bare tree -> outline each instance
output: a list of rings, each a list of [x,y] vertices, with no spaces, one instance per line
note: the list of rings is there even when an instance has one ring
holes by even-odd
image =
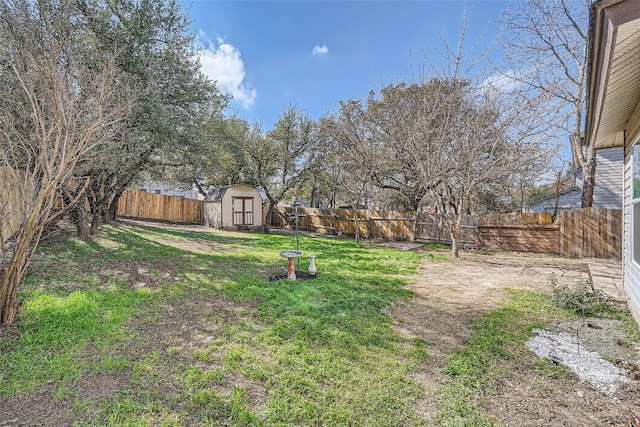
[[[64,186],[73,186],[79,189],[78,195],[82,194],[89,182],[74,180],[74,173],[78,165],[97,147],[111,142],[118,123],[126,117],[132,104],[130,97],[114,91],[118,86],[118,75],[114,62],[115,54],[97,55],[93,40],[82,29],[82,20],[68,8],[68,2],[35,3],[26,0],[0,3],[0,76],[8,85],[0,85],[1,96],[4,101],[0,113],[0,165],[11,177],[9,181],[19,190],[23,202],[19,209],[22,215],[12,242],[11,249],[7,250],[6,240],[8,236],[2,235],[2,275],[0,283],[0,316],[3,327],[13,323],[18,307],[16,293],[45,227],[78,201],[78,196],[67,204],[60,196]],[[93,59],[89,64],[87,58]]]
[[[339,170],[336,176],[336,184],[343,199],[348,200],[353,210],[353,215],[355,230],[355,240],[360,241],[360,231],[358,213],[359,206],[369,206],[374,183],[374,176],[379,170],[381,164],[382,154],[380,143],[374,136],[372,127],[376,124],[370,120],[364,107],[360,101],[352,100],[341,103],[339,110],[336,114],[322,119],[321,134],[324,141],[332,147],[332,156],[339,166]]]
[[[442,139],[447,133],[447,111],[441,102],[443,97],[448,98],[440,81],[433,80],[425,84],[419,83],[407,84],[403,83],[387,85],[380,92],[380,96],[376,97],[372,93],[368,99],[367,106],[369,118],[375,124],[370,126],[374,130],[374,137],[378,139],[381,148],[379,165],[373,170],[373,179],[378,188],[394,190],[400,196],[414,213],[412,239],[416,237],[418,212],[428,192],[438,181],[429,181],[431,161],[439,153],[430,151],[434,148],[433,142]]]
[[[560,0],[554,1],[530,0],[525,2],[518,2],[505,11],[501,21],[505,31],[502,37],[507,72],[503,73],[503,78],[512,82],[515,86],[548,94],[555,99],[555,111],[548,113],[549,124],[563,129],[570,137],[573,163],[575,167],[582,166],[584,179],[582,199],[582,207],[590,207],[593,202],[593,195],[596,160],[595,149],[593,145],[583,146],[582,129],[586,95],[585,91],[587,64],[587,30],[591,0]]]

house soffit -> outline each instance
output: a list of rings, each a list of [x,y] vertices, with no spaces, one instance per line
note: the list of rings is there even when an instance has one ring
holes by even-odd
[[[596,33],[593,48],[594,61],[591,65],[591,90],[589,96],[589,116],[587,120],[587,133],[589,140],[594,140],[596,148],[603,148],[622,145],[624,141],[624,132],[640,101],[640,29],[640,1],[602,1],[596,4],[596,8],[600,5],[599,14],[594,26],[590,30]]]
[[[620,25],[615,33],[615,39],[605,92],[603,99],[599,126],[596,136],[596,145],[600,148],[604,148],[600,143],[608,140],[612,143],[617,143],[619,138],[610,138],[615,134],[624,131],[640,100],[640,18],[633,21]]]

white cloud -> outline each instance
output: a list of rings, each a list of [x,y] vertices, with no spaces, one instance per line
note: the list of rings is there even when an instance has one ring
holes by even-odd
[[[514,70],[510,70],[506,72],[501,72],[495,73],[485,79],[480,86],[480,87],[490,91],[499,93],[510,92],[519,87],[520,85],[517,74]]]
[[[232,45],[224,42],[223,38],[217,37],[217,43],[212,42],[201,30],[199,40],[200,47],[199,52],[202,72],[216,83],[219,89],[224,93],[233,97],[234,100],[239,103],[245,108],[249,108],[254,104],[257,93],[255,89],[250,89],[245,81],[246,72],[240,51]]]
[[[313,55],[317,55],[322,56],[328,54],[329,50],[327,46],[323,44],[321,45],[315,45],[311,52]]]

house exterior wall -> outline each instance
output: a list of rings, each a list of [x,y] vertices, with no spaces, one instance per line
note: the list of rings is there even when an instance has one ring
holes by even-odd
[[[593,196],[593,207],[601,208],[618,209],[622,208],[622,195],[623,173],[624,151],[624,147],[614,147],[612,148],[600,149],[596,151],[596,167],[595,184]]]
[[[200,194],[195,186],[188,189],[184,189],[176,188],[175,185],[168,184],[161,182],[146,180],[143,184],[138,186],[139,190],[154,194],[159,194],[171,196],[202,200],[205,197]]]
[[[596,162],[595,183],[592,206],[597,208],[620,209],[622,206],[622,194],[624,151],[623,147],[615,147],[611,148],[600,149],[596,151]],[[577,188],[560,195],[559,200],[559,211],[578,209],[581,207],[582,186],[582,170],[577,170],[573,172]],[[531,202],[526,206],[525,211],[529,213],[541,213],[545,212],[554,213],[555,197],[551,197]]]
[[[250,227],[258,228],[262,226],[262,200],[256,188],[248,185],[236,185],[228,188],[222,199],[222,227],[234,227],[233,222],[233,197],[249,197],[253,198],[253,225]]]
[[[582,188],[576,188],[559,196],[558,211],[577,209],[579,209],[581,205],[581,200]],[[553,214],[555,207],[555,196],[554,196],[529,203],[526,207],[526,213],[542,213],[547,212]]]
[[[633,260],[633,209],[632,203],[633,191],[631,145],[640,139],[640,102],[633,116],[629,123],[625,137],[624,156],[624,197],[623,240],[623,281],[625,290],[629,300],[629,305],[636,320],[640,323],[640,266],[637,262]]]

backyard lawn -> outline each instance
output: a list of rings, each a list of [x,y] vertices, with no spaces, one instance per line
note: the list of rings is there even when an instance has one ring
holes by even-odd
[[[585,413],[552,417],[528,425],[558,425],[578,419],[626,423],[639,408],[632,396],[639,391],[636,380],[624,387],[615,405],[562,368],[539,360],[523,346],[534,328],[576,316],[551,304],[549,278],[534,272],[538,282],[474,286],[474,277],[437,281],[474,260],[449,261],[445,250],[426,248],[416,251],[401,251],[342,239],[301,235],[301,270],[307,270],[309,253],[316,253],[317,279],[304,281],[268,280],[286,272],[286,260],[277,253],[295,247],[294,235],[224,232],[198,227],[126,223],[102,229],[100,236],[91,243],[54,237],[41,246],[20,293],[21,306],[18,323],[0,333],[0,426],[9,425],[172,425],[340,426],[509,425],[509,387],[521,387],[522,402],[547,390],[582,390]],[[615,314],[626,334],[624,344],[631,349],[639,337],[627,314]],[[578,279],[583,265],[573,259],[555,270],[575,272]],[[524,405],[514,409],[524,420],[536,405]]]

